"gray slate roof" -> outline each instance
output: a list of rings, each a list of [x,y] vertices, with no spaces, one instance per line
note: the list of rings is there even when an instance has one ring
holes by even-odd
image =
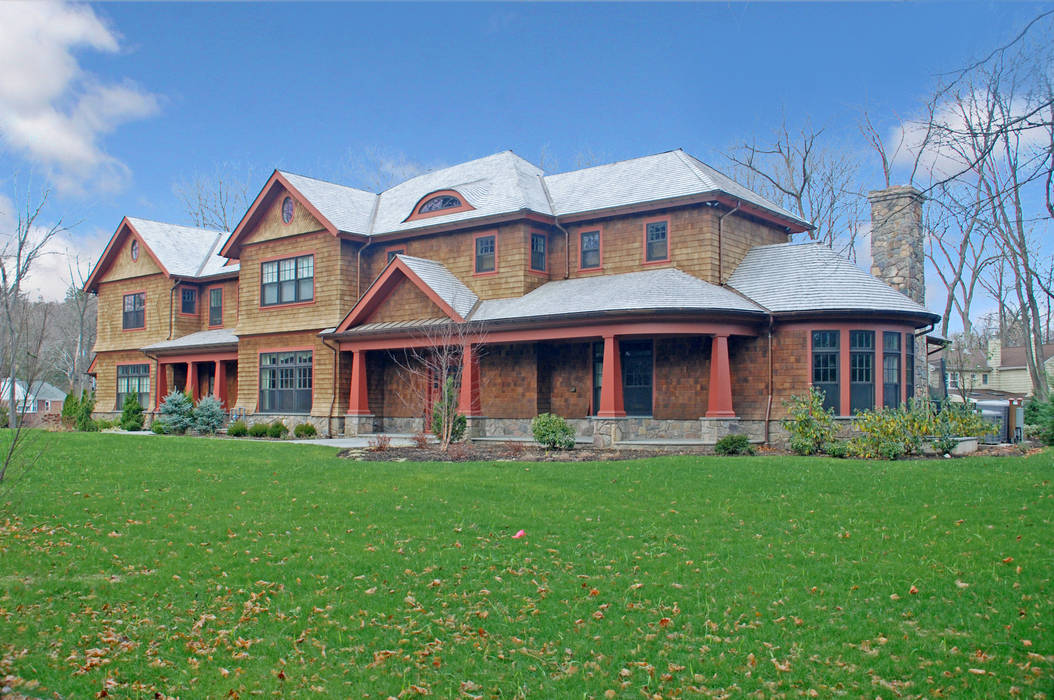
[[[205,277],[227,272],[234,272],[238,270],[237,265],[225,265],[228,261],[217,254],[228,233],[188,227],[136,218],[128,217],[128,221],[165,268],[172,276],[187,277]]]
[[[181,337],[156,343],[140,349],[146,352],[161,352],[183,350],[198,349],[231,345],[237,345],[238,337],[229,329],[216,329],[192,333]]]
[[[763,309],[733,292],[698,279],[673,268],[554,281],[544,284],[522,297],[482,301],[470,321],[489,321],[626,311],[637,312],[691,310],[732,311],[762,313]]]
[[[357,189],[283,171],[279,171],[314,207],[340,231],[365,235],[370,233],[372,217],[377,198],[375,194]]]
[[[400,254],[396,256],[459,315],[466,320],[479,301],[478,296],[465,285],[442,264],[435,261]]]
[[[897,311],[936,317],[932,312],[868,273],[821,243],[779,244],[755,247],[750,250],[728,280],[728,285],[772,312],[785,312],[827,310]]]

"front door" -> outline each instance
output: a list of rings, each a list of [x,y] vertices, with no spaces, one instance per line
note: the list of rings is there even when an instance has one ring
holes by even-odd
[[[621,341],[620,346],[623,381],[623,396],[625,413],[630,416],[652,416],[653,376],[653,344],[651,340],[642,341]]]

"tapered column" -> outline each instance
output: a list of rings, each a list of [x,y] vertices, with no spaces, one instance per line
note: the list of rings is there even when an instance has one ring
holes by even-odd
[[[626,414],[624,409],[622,376],[618,342],[615,336],[604,336],[604,345],[600,403],[597,413],[598,417],[607,418],[624,417]]]
[[[708,409],[705,416],[709,418],[735,417],[732,401],[730,366],[728,352],[728,337],[719,335],[713,337],[711,350],[710,377],[708,396]]]
[[[188,385],[186,389],[193,401],[197,401],[198,398],[197,393],[198,384],[196,363],[192,361],[187,363],[188,368],[187,373],[187,383]]]
[[[222,403],[220,404],[226,406],[226,365],[224,361],[220,360],[216,360],[214,364],[214,380],[213,395]]]
[[[459,412],[467,417],[480,416],[481,412],[479,371],[478,356],[471,344],[467,344],[463,347],[462,362],[463,362],[459,402]]]
[[[368,396],[365,361],[365,350],[355,350],[352,354],[352,372],[350,388],[348,412],[349,415],[370,415],[368,404]]]
[[[168,365],[158,362],[157,369],[157,384],[155,400],[155,410],[160,410],[161,402],[168,392],[167,383],[167,371]]]

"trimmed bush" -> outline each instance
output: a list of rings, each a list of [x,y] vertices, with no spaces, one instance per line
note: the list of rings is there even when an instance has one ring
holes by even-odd
[[[250,437],[259,438],[268,437],[269,425],[265,423],[256,423],[248,427],[248,433]]]
[[[288,435],[289,431],[288,427],[281,422],[276,420],[268,426],[267,435],[272,438],[281,439],[285,438]]]
[[[165,427],[163,422],[159,419],[155,419],[152,423],[150,428],[153,433],[161,435],[165,433]]]
[[[756,451],[746,435],[742,434],[729,434],[718,440],[714,447],[715,453],[722,455],[754,455]]]
[[[175,391],[164,397],[160,409],[160,419],[164,424],[166,434],[182,434],[193,425],[193,405],[187,394],[181,391]]]
[[[61,422],[64,427],[71,429],[75,427],[80,409],[80,402],[77,396],[71,392],[66,397],[63,404],[60,416]]]
[[[565,419],[557,415],[546,413],[542,413],[532,420],[531,426],[532,434],[537,442],[548,449],[572,449],[575,444],[575,432]]]
[[[229,424],[227,431],[227,434],[232,437],[243,437],[249,434],[249,430],[245,420],[237,420]]]
[[[104,419],[99,419],[94,421],[97,432],[98,431],[106,430],[114,427],[119,424],[119,419],[110,420]]]
[[[75,426],[78,431],[87,432],[97,432],[99,429],[91,414],[94,410],[95,402],[94,395],[84,390],[79,404],[75,422]]]
[[[206,396],[199,401],[192,414],[193,426],[194,430],[200,433],[213,434],[222,427],[226,416],[221,403],[218,399],[212,396]]]
[[[790,449],[800,455],[810,455],[819,453],[825,444],[832,442],[835,437],[834,411],[823,408],[824,393],[811,386],[808,394],[795,396],[784,402],[789,416],[780,422],[790,435]]]
[[[831,457],[843,459],[848,457],[850,454],[850,448],[848,444],[844,442],[836,440],[832,440],[832,441],[825,443],[823,447],[823,452]]]
[[[296,425],[293,432],[296,437],[301,439],[313,437],[317,436],[317,430],[313,424],[304,422]]]
[[[122,408],[122,414],[120,420],[120,425],[123,430],[132,431],[138,431],[143,429],[145,419],[143,409],[138,400],[137,394],[130,392],[125,398]]]

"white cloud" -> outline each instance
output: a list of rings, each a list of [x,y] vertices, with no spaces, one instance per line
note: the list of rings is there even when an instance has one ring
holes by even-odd
[[[99,139],[124,122],[153,115],[159,111],[157,97],[128,82],[106,85],[81,69],[73,51],[85,48],[111,53],[119,49],[118,37],[88,6],[51,2],[0,2],[0,136],[13,151],[45,169],[57,188],[64,191],[117,190],[127,182],[129,171],[126,165],[104,151]]]

